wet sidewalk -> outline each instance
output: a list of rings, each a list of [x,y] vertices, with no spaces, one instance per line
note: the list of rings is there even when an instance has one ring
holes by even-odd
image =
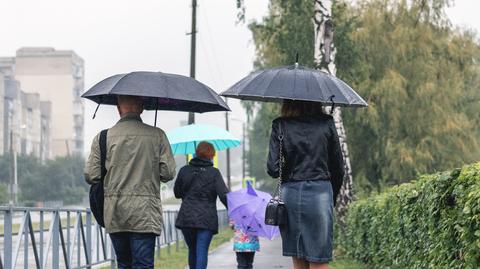
[[[281,238],[278,238],[272,241],[260,238],[260,247],[261,251],[256,253],[253,267],[261,269],[280,268],[292,268],[291,258],[282,256]],[[233,240],[220,246],[216,250],[209,254],[208,269],[236,269],[236,256],[233,250]]]

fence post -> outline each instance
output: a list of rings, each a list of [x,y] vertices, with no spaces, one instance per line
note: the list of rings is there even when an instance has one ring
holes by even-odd
[[[71,267],[72,263],[70,260],[70,247],[71,242],[70,237],[70,224],[71,226],[70,219],[70,211],[67,211],[67,241],[66,245],[67,249],[67,260],[69,265],[70,265]]]
[[[44,245],[43,247],[44,241],[44,213],[43,209],[42,209],[39,214],[40,214],[40,242],[39,240],[40,253],[39,257],[40,263],[40,268],[43,268],[44,260]]]
[[[96,257],[97,257],[96,261],[98,262],[100,259],[100,239],[101,241],[99,230],[102,228],[97,224],[99,223],[95,223],[95,227],[96,239]],[[92,258],[92,262],[93,264],[93,260]],[[102,247],[104,247],[103,245]]]
[[[11,269],[12,267],[12,252],[13,248],[12,243],[12,210],[10,206],[5,212],[4,215],[4,268],[7,269]]]
[[[92,261],[91,256],[92,258],[91,252],[92,254],[92,248],[91,250],[92,244],[92,221],[92,217],[90,209],[87,209],[86,214],[86,249],[86,255],[87,265],[91,265]],[[89,266],[87,266],[87,268],[92,268]]]
[[[178,230],[174,225],[175,233],[176,248],[176,252],[179,252],[179,239]],[[178,218],[177,217],[177,212],[175,212],[174,215],[174,219]]]
[[[171,243],[172,239],[171,226],[170,216],[171,212],[167,212],[168,220],[168,229],[169,233],[168,231],[167,248],[167,252],[169,256],[171,253]]]
[[[160,235],[156,237],[156,248],[157,256],[160,260],[161,250],[161,243],[160,239],[161,237],[161,233]]]
[[[115,269],[116,268],[115,264],[116,266],[116,257],[114,247],[113,248],[113,244],[110,239],[109,242],[110,240],[111,252],[111,261],[110,265],[111,269]],[[106,232],[105,233],[106,235]]]
[[[77,224],[78,222],[77,228],[77,232],[76,230],[77,236],[77,266],[80,267],[81,261],[81,251],[82,235],[82,231],[83,227],[84,226],[79,225],[82,224],[83,225],[82,216],[82,215],[81,211],[78,211],[77,214]]]
[[[29,259],[28,259],[29,241],[28,243],[29,227],[30,229],[29,223],[31,220],[29,211],[27,211],[25,212],[26,216],[24,217],[26,217],[24,229],[23,234],[24,232],[24,269],[28,269],[28,265]],[[19,232],[20,234],[20,231]]]
[[[58,211],[54,211],[53,223],[52,230],[52,268],[55,269],[59,269],[59,226],[60,226],[58,222],[59,220],[59,213]]]
[[[176,252],[179,252],[179,246],[180,242],[179,241],[178,231],[175,227],[176,246]]]

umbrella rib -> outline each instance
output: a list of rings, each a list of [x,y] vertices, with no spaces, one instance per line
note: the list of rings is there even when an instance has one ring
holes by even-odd
[[[322,100],[328,100],[328,98],[326,98],[324,91],[323,92],[322,87],[320,87],[319,90]],[[319,83],[316,76],[315,77],[315,73],[309,72],[309,74],[314,81],[318,84]]]
[[[329,81],[336,86],[338,92],[340,92],[343,97],[344,97],[348,104],[350,103],[348,96],[341,86],[336,81],[336,77],[332,75],[329,75],[332,77],[329,77]],[[325,83],[329,89],[330,89],[330,86],[329,88],[328,83]]]
[[[329,100],[330,96],[335,95],[335,91],[332,90],[326,82],[322,80],[322,78],[320,74],[317,74],[320,76],[315,76],[315,79],[319,85],[320,89],[325,89],[326,93],[328,90],[329,94],[329,97],[328,95],[327,100],[324,100],[325,103],[328,104],[328,98]],[[325,95],[322,97],[326,97]],[[322,86],[323,84],[323,88]]]
[[[175,154],[178,146],[178,144],[174,144],[172,145],[173,147],[173,154]]]
[[[268,84],[269,85],[265,88],[264,95],[265,97],[265,94],[269,89],[271,85],[280,72],[280,70],[275,70],[276,72],[273,76]]]
[[[224,145],[225,149],[231,148],[226,144],[225,140],[220,140],[223,145]]]
[[[347,104],[350,104],[350,95],[344,89],[344,87],[342,87],[335,81],[335,77],[333,75],[328,82],[336,87],[337,90],[345,100]]]
[[[351,90],[348,90],[348,96],[351,97],[353,98],[351,99],[356,99],[362,102],[362,101],[366,103],[362,97],[354,90],[347,84],[341,80],[336,77],[334,77],[334,80],[335,84],[342,86],[342,91],[344,87]]]
[[[134,72],[125,74],[123,74],[125,75],[121,78],[111,87],[111,91],[112,90],[118,85],[126,78],[130,75],[134,73]],[[117,95],[114,93],[109,92],[109,94],[113,94]]]

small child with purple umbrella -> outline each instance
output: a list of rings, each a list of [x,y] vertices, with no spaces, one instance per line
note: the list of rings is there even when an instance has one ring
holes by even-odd
[[[264,237],[270,240],[279,235],[279,231],[278,227],[265,225],[265,212],[266,206],[272,197],[270,194],[254,189],[251,182],[247,181],[247,187],[227,194],[228,211],[232,227],[235,231],[234,242],[234,250],[237,256],[238,269],[249,269],[253,268],[253,261],[255,253],[260,248],[258,237]]]

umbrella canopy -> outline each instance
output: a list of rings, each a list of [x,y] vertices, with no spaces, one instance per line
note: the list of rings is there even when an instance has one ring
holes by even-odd
[[[278,102],[286,99],[289,100],[312,101],[330,105],[334,103],[337,106],[351,106],[364,107],[368,106],[364,99],[357,94],[351,87],[341,80],[325,72],[297,65],[279,67],[258,71],[251,74],[239,81],[221,94],[223,96],[245,100]]]
[[[194,154],[197,144],[202,141],[207,141],[213,144],[216,151],[220,151],[229,148],[238,146],[241,144],[240,140],[236,138],[230,133],[224,129],[212,125],[196,124],[191,124],[173,130],[167,133],[167,136],[171,145],[173,154]]]
[[[196,112],[200,113],[212,111],[230,111],[229,107],[211,88],[192,78],[180,75],[157,72],[133,72],[126,74],[120,74],[109,77],[99,82],[81,96],[100,104],[117,105],[117,95],[131,95],[144,97],[144,105],[146,110],[166,110],[192,112]]]
[[[229,217],[237,224],[241,226],[243,231],[248,234],[255,235],[267,238],[271,240],[280,234],[278,227],[265,224],[265,212],[267,204],[270,200],[272,198],[270,194],[256,190],[255,191],[250,182],[247,182],[247,188],[241,189],[227,194],[227,200]]]

